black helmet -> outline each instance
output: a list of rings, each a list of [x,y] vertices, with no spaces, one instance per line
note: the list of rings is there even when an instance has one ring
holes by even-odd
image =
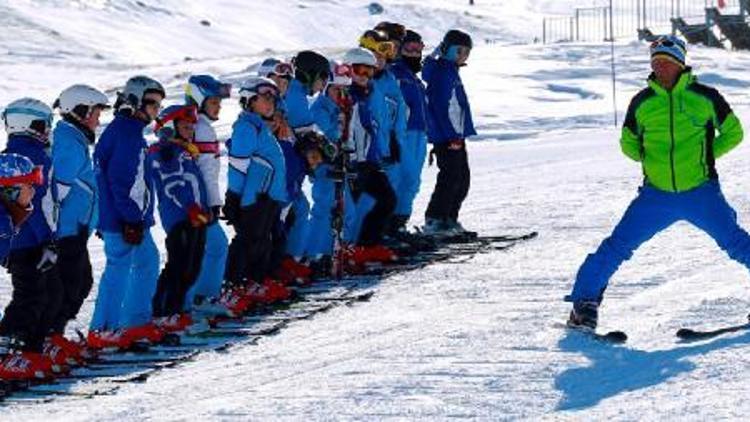
[[[388,35],[389,40],[393,41],[402,42],[406,34],[406,28],[402,24],[391,22],[384,21],[375,26],[374,30],[383,32]]]
[[[403,45],[404,44],[412,42],[422,43],[423,41],[422,36],[418,33],[414,31],[409,29],[410,30],[407,30],[402,41]]]
[[[454,29],[447,32],[444,37],[441,45],[444,52],[445,52],[452,46],[462,46],[472,48],[473,46],[472,40],[469,34],[466,33],[459,30]]]
[[[293,64],[295,68],[295,78],[306,85],[311,85],[316,79],[320,78],[326,80],[328,77],[330,70],[330,65],[328,59],[322,55],[314,51],[306,51],[299,52],[293,60]]]

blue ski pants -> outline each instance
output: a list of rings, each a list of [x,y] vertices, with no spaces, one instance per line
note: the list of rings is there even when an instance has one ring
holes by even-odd
[[[205,251],[200,272],[197,281],[187,294],[185,304],[185,310],[191,309],[196,295],[206,297],[211,297],[216,298],[220,296],[222,287],[228,251],[228,239],[222,227],[217,221],[207,227]]]
[[[426,133],[422,131],[408,131],[405,144],[401,150],[401,160],[398,167],[399,177],[399,185],[393,185],[397,196],[397,203],[394,215],[411,216],[413,208],[413,203],[419,191],[421,184],[421,175],[427,153],[427,140]],[[389,178],[394,184],[394,180],[389,173]]]
[[[310,226],[310,205],[305,193],[300,193],[292,204],[292,210],[294,214],[294,218],[293,223],[287,234],[286,249],[286,254],[295,258],[301,258],[305,256]]]
[[[152,300],[156,289],[160,266],[160,255],[149,230],[145,230],[142,242],[138,245],[127,244],[120,233],[110,232],[103,232],[104,249],[106,257],[106,266],[101,278],[93,316],[90,326],[91,330],[127,328],[146,324],[152,320]]]
[[[336,206],[335,189],[335,180],[327,175],[333,170],[332,165],[321,165],[316,170],[312,186],[312,194],[313,204],[310,216],[310,229],[307,247],[307,256],[332,255],[334,240],[332,226],[333,211]],[[349,184],[345,182],[344,189],[344,218],[342,239],[347,243],[353,243],[355,239],[353,232],[356,221],[356,211]]]
[[[737,224],[736,213],[727,202],[721,191],[719,181],[712,180],[690,191],[675,193],[662,191],[647,185],[641,187],[637,196],[630,205],[610,236],[604,240],[593,254],[588,255],[578,272],[572,294],[565,299],[572,302],[583,301],[601,301],[609,280],[623,262],[629,259],[637,248],[656,234],[678,221],[687,221],[708,234],[732,258],[750,269],[750,235]]]

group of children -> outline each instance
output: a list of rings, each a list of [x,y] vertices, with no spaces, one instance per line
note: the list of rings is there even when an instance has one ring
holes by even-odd
[[[458,71],[465,63],[473,45],[469,34],[451,29],[433,54],[424,59],[422,36],[396,23],[384,22],[361,35],[359,47],[347,51],[339,62],[312,51],[299,52],[290,63],[275,59],[263,60],[256,75],[238,87],[240,110],[229,140],[221,142],[212,126],[219,118],[222,101],[230,97],[231,86],[207,75],[191,75],[185,87],[185,103],[161,108],[167,92],[158,81],[144,76],[132,77],[115,99],[114,118],[95,140],[101,112],[111,107],[105,94],[87,85],[74,85],[62,92],[54,105],[61,117],[51,134],[54,110],[39,100],[24,98],[9,104],[2,113],[9,142],[0,159],[0,253],[13,282],[13,295],[0,323],[0,381],[51,377],[103,350],[131,348],[134,344],[159,342],[170,333],[203,329],[208,318],[238,316],[256,306],[290,298],[290,285],[329,275],[337,269],[355,272],[369,263],[385,263],[398,259],[401,244],[422,246],[417,235],[407,230],[430,139],[440,169],[423,230],[429,236],[473,235],[458,223],[458,212],[470,184],[465,139],[474,133],[468,101]],[[75,342],[64,337],[67,322],[76,317],[94,282],[86,243],[93,232],[103,240],[106,260],[88,336]],[[152,231],[156,204],[165,234],[167,258],[162,268]],[[229,156],[225,193],[219,189],[222,142]],[[143,131],[153,123],[157,141],[148,143]],[[310,199],[301,187],[307,177],[313,186]],[[234,232],[231,242],[219,220],[225,220]]]

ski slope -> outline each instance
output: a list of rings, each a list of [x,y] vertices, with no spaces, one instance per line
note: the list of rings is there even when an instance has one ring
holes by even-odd
[[[526,34],[514,28],[510,17],[497,18],[497,3],[466,17],[486,39],[502,38],[508,42],[478,45],[463,73],[480,134],[469,147],[473,175],[471,192],[461,214],[465,226],[489,234],[538,230],[540,238],[508,251],[482,254],[463,264],[439,264],[383,280],[371,301],[335,310],[292,324],[277,335],[233,349],[230,354],[204,353],[195,361],[160,373],[142,384],[125,385],[116,395],[84,400],[56,400],[49,403],[0,407],[0,421],[97,420],[411,420],[415,419],[684,420],[744,419],[750,406],[746,404],[750,332],[690,345],[677,343],[673,334],[679,327],[741,322],[750,308],[750,274],[728,259],[708,237],[686,224],[678,223],[643,246],[612,280],[601,313],[601,330],[622,329],[630,335],[627,345],[612,347],[560,330],[570,306],[562,301],[583,258],[608,234],[637,190],[641,168],[621,155],[612,121],[608,46],[587,44],[547,46],[521,44]],[[94,46],[105,59],[92,67],[78,56],[51,57],[51,45],[17,65],[7,53],[0,58],[2,74],[19,67],[0,89],[2,103],[21,93],[52,96],[65,85],[81,78],[113,90],[136,70],[164,78],[175,101],[186,71],[210,71],[238,83],[246,77],[273,37],[261,38],[255,47],[228,41],[213,53],[208,46],[199,60],[180,61],[193,36],[185,31],[181,47],[169,51],[173,61],[150,60],[148,50],[124,43],[136,58]],[[750,55],[692,47],[687,56],[702,81],[719,87],[744,123],[750,123]],[[748,146],[747,142],[717,163],[724,191],[744,226],[750,227]],[[631,96],[639,90],[648,72],[647,47],[642,43],[617,44],[619,121]],[[431,32],[433,43],[461,9],[453,2],[391,2],[395,17]],[[351,45],[359,30],[382,18],[353,14],[339,32],[317,38],[289,38],[278,54],[317,45],[334,54]],[[260,9],[274,12],[274,23],[283,28],[282,9],[297,23],[301,12],[280,7],[303,4],[323,17],[342,6],[360,10],[367,2],[276,0],[280,8],[259,4]],[[106,8],[131,2],[79,1],[87,15],[101,17],[103,27],[118,12]],[[419,225],[437,172],[426,167],[413,223]],[[226,137],[238,108],[230,102],[223,112],[219,133]],[[104,266],[100,241],[91,241],[96,279]],[[94,291],[74,327],[85,327],[92,311]],[[9,279],[0,276],[0,303],[9,298]],[[43,2],[43,7],[74,13],[66,2]],[[546,2],[535,1],[513,10],[539,12]],[[241,2],[219,1],[226,13]],[[0,49],[18,43],[5,34]],[[183,12],[192,18],[205,15],[188,7]],[[24,2],[18,14],[41,2]],[[31,71],[47,69],[34,79]]]

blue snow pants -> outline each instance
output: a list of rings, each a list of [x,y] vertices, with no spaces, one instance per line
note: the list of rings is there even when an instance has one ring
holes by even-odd
[[[217,221],[207,227],[205,251],[200,272],[195,285],[191,288],[186,297],[185,308],[187,310],[191,309],[196,295],[216,298],[220,296],[224,275],[228,251],[228,239],[222,227]]]
[[[294,213],[294,221],[287,234],[286,249],[286,254],[295,258],[304,258],[307,245],[310,226],[310,205],[306,196],[302,191],[292,203],[292,209]]]
[[[413,208],[413,203],[419,191],[421,183],[421,175],[427,153],[427,140],[426,133],[422,131],[407,131],[406,144],[402,147],[400,161],[398,168],[400,175],[399,185],[393,185],[397,196],[397,203],[394,215],[411,216]],[[394,183],[390,175],[389,178]]]
[[[750,269],[750,235],[738,225],[735,212],[727,202],[721,191],[719,181],[712,180],[692,190],[678,193],[665,192],[647,185],[640,187],[638,195],[630,205],[610,236],[603,241],[595,253],[588,255],[578,272],[572,294],[565,298],[568,302],[593,301],[600,302],[609,280],[623,262],[629,259],[637,248],[656,234],[678,221],[685,220],[708,234],[732,258]]]
[[[103,232],[104,248],[106,259],[106,266],[101,278],[93,316],[90,326],[90,330],[111,330],[132,327],[146,324],[152,320],[152,300],[156,289],[160,266],[160,255],[149,230],[145,230],[142,244],[137,245],[127,244],[120,233],[110,232]]]
[[[321,165],[316,170],[312,188],[312,194],[313,204],[311,212],[309,237],[307,247],[307,255],[313,257],[332,254],[334,241],[332,229],[332,216],[335,205],[335,181],[327,175],[333,168],[329,165]],[[344,193],[344,211],[343,238],[346,243],[353,243],[355,239],[353,232],[356,221],[356,215],[355,206],[348,183],[346,183]]]

